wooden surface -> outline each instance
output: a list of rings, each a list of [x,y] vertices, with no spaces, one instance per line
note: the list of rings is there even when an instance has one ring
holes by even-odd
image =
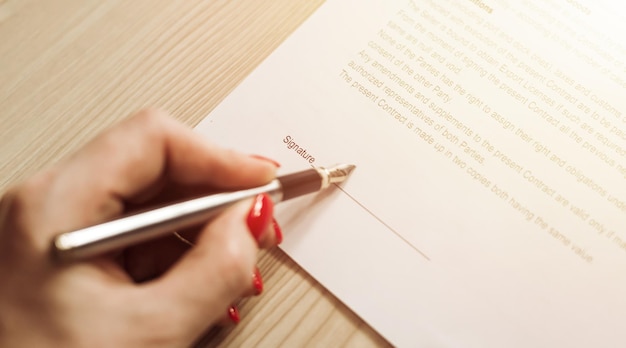
[[[87,0],[0,0],[0,192],[4,191],[8,186],[53,163],[79,147],[98,132],[136,110],[146,106],[157,106],[168,110],[179,120],[193,127],[203,118],[321,4],[322,0],[221,1]],[[240,303],[242,322],[235,327],[214,331],[202,343],[211,346],[321,346],[386,346],[385,341],[296,265],[280,249],[261,254],[259,265],[265,281],[265,294]]]

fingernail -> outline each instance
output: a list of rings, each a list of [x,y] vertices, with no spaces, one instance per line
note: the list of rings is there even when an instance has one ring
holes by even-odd
[[[283,238],[282,230],[281,229],[274,217],[272,220],[273,227],[275,234],[276,244],[280,244],[282,242]]]
[[[273,203],[267,194],[258,194],[254,199],[254,201],[247,218],[247,224],[250,231],[254,238],[255,238],[258,242],[262,234],[269,224],[273,213]]]
[[[266,161],[274,165],[275,167],[279,168],[282,166],[278,162],[272,159],[259,155],[254,154],[256,155],[251,155],[251,157],[262,160]]]
[[[253,273],[253,284],[255,291],[255,295],[259,295],[262,293],[263,289],[263,283],[261,275],[259,270],[256,266]]]
[[[232,305],[234,306],[232,306],[228,308],[228,315],[232,322],[236,324],[240,322],[240,317],[239,312],[236,306]]]

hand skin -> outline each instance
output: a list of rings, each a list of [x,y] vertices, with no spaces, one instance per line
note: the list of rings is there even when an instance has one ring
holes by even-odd
[[[252,275],[260,247],[272,247],[277,242],[270,222],[257,243],[245,223],[253,200],[235,205],[209,223],[197,229],[194,248],[171,236],[109,255],[65,265],[54,261],[50,254],[50,240],[56,234],[109,220],[135,208],[163,201],[190,191],[242,188],[264,184],[275,177],[276,166],[269,161],[219,148],[157,110],[144,110],[101,134],[70,158],[8,190],[0,202],[0,347],[91,346],[119,347],[124,346],[189,346],[212,325],[224,319],[228,308],[241,297],[252,294]]]

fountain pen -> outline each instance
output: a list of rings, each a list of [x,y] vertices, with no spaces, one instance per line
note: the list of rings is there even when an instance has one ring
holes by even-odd
[[[341,164],[329,168],[317,167],[281,176],[262,186],[242,190],[218,193],[172,204],[85,228],[60,234],[55,237],[52,242],[52,252],[54,257],[61,261],[71,261],[85,259],[127,247],[163,236],[174,231],[206,222],[228,207],[242,200],[264,193],[269,195],[274,203],[285,201],[296,197],[326,189],[332,184],[344,181],[354,169],[355,165]]]

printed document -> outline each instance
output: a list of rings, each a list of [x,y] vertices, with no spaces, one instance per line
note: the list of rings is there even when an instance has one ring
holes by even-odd
[[[412,347],[611,347],[625,346],[626,304],[626,50],[624,12],[607,1],[561,0],[524,1],[502,0],[388,0],[350,1],[328,0],[199,125],[196,129],[217,144],[272,158],[283,164],[278,174],[346,162],[358,166],[345,183],[319,194],[302,197],[277,206],[277,218],[285,233],[282,248],[307,271],[394,345]]]

